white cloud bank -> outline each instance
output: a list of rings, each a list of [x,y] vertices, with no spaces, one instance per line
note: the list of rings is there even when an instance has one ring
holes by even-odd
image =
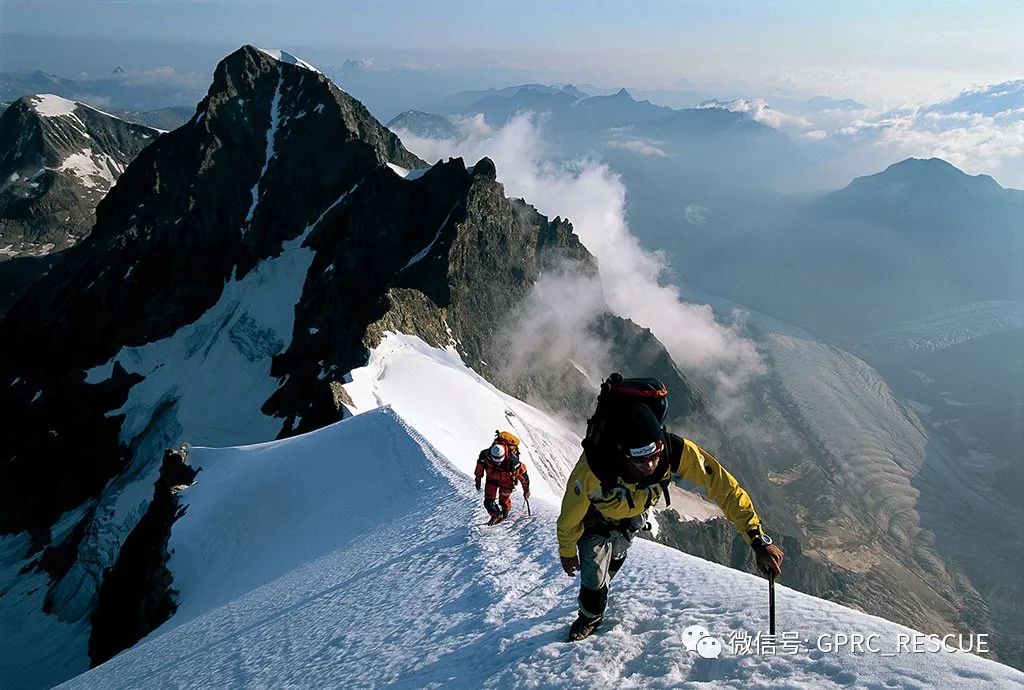
[[[634,138],[632,139],[614,139],[608,142],[609,147],[630,151],[637,154],[646,156],[667,157],[668,154],[660,147],[660,142],[653,141],[641,138]]]
[[[763,98],[755,98],[751,99],[739,98],[729,102],[715,101],[705,103],[700,107],[715,107],[746,114],[752,119],[775,129],[784,130],[796,130],[801,131],[811,129],[813,124],[804,116],[799,114],[790,114],[770,107]]]
[[[991,174],[1008,186],[1024,187],[1024,80],[965,89],[959,95],[936,103],[904,106],[883,111],[860,108],[816,108],[809,101],[804,109],[797,103],[788,103],[783,111],[771,107],[761,98],[706,102],[706,107],[719,107],[748,114],[752,119],[782,131],[809,144],[839,144],[856,159],[871,151],[883,156],[891,162],[910,157],[924,158],[939,157],[971,174]]]

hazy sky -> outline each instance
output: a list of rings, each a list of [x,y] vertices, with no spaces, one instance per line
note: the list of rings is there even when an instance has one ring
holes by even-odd
[[[971,85],[1024,77],[1024,1],[872,0],[861,2],[770,0],[676,0],[559,2],[454,0],[412,1],[259,0],[0,0],[0,26],[4,33],[88,38],[113,37],[235,46],[247,42],[321,55],[321,59],[375,57],[384,64],[412,63],[433,69],[456,70],[487,68],[535,75],[538,79],[653,88],[672,87],[684,79],[696,85],[745,85],[856,98],[878,107],[948,97]],[[9,65],[21,68],[17,55],[6,49],[0,56]]]

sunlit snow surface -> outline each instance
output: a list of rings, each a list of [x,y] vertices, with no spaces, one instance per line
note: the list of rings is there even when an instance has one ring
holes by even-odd
[[[564,643],[578,582],[565,577],[558,565],[554,535],[555,503],[538,495],[531,517],[524,516],[518,494],[513,518],[490,528],[466,470],[494,427],[493,415],[510,411],[521,432],[543,415],[493,389],[465,368],[454,353],[431,349],[409,337],[386,338],[351,384],[361,414],[304,436],[249,447],[191,450],[190,463],[202,468],[196,484],[181,494],[189,509],[173,529],[171,564],[182,605],[175,617],[141,644],[61,687],[75,688],[456,687],[724,687],[748,688],[909,687],[1022,687],[1024,674],[968,654],[939,653],[892,656],[810,651],[776,656],[724,653],[720,659],[703,659],[683,646],[681,630],[697,623],[724,640],[737,631],[753,634],[767,628],[766,581],[648,542],[637,542],[613,590],[605,630],[582,643]],[[778,586],[778,627],[812,641],[825,633],[875,633],[887,651],[895,648],[896,635],[909,629]],[[555,438],[530,468],[536,477],[561,468],[562,438]]]
[[[267,49],[259,48],[261,52],[278,61],[284,63],[298,66],[314,72],[321,72],[309,63],[301,59],[286,51],[274,49]]]
[[[78,103],[52,94],[39,94],[31,97],[32,106],[37,113],[45,117],[52,117],[73,115]]]

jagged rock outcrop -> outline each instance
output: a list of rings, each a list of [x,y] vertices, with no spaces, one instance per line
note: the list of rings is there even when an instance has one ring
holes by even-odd
[[[467,364],[504,390],[561,413],[583,418],[592,407],[594,386],[570,361],[517,366],[508,337],[543,274],[569,266],[576,275],[596,276],[596,264],[564,219],[549,220],[520,200],[509,200],[496,177],[494,163],[484,158],[469,171],[459,158],[439,164],[422,176],[407,182],[388,172],[369,178],[348,196],[344,205],[311,234],[307,243],[317,251],[299,304],[291,348],[276,358],[272,374],[285,381],[263,410],[286,419],[286,433],[305,431],[339,419],[343,414],[331,389],[344,373],[362,364],[385,331],[397,328],[440,348],[453,344]],[[702,408],[703,400],[686,382],[663,348],[649,332],[614,315],[606,307],[595,315],[588,338],[603,340],[615,360],[662,376],[683,401],[676,412],[681,416]]]
[[[115,564],[106,573],[99,595],[96,609],[92,616],[92,628],[89,644],[89,655],[94,665],[105,661],[133,644],[163,623],[177,610],[172,583],[173,579],[167,565],[171,555],[167,550],[172,524],[186,512],[178,500],[178,491],[195,480],[197,471],[186,464],[187,447],[165,452],[153,497],[146,512],[126,539]]]

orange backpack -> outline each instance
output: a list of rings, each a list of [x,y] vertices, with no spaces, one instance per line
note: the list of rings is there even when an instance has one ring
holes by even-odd
[[[497,430],[496,429],[494,443],[501,443],[511,450],[514,449],[518,452],[518,447],[520,443],[520,439],[510,432]]]

